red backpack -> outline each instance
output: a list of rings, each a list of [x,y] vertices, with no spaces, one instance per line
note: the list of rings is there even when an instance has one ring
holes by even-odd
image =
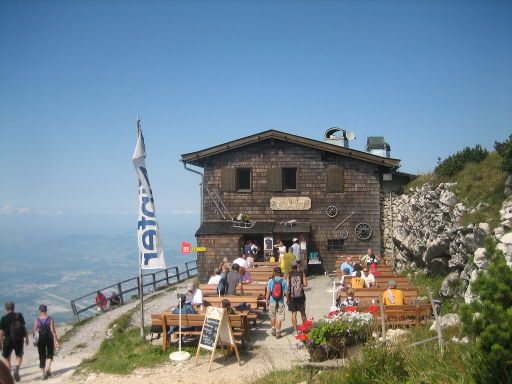
[[[278,301],[282,299],[283,295],[283,291],[282,280],[276,281],[274,278],[273,280],[273,285],[271,293],[271,297],[276,301]]]

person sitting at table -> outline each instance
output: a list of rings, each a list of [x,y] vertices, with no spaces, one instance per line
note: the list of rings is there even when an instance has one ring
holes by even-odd
[[[397,285],[395,280],[389,280],[387,285],[387,289],[384,293],[383,291],[382,299],[382,303],[385,305],[404,305],[404,295],[402,290],[396,288],[396,284]]]
[[[240,253],[239,257],[233,261],[233,264],[237,264],[240,267],[247,268],[247,257],[244,253]]]
[[[361,271],[362,271],[363,268],[362,267],[360,263],[355,263],[353,267],[353,270],[351,274],[352,276],[356,276],[356,272]]]
[[[368,267],[366,265],[363,269],[361,278],[362,277],[363,279],[364,277],[366,289],[376,285],[376,283],[374,275],[370,272]]]
[[[221,302],[221,307],[225,309],[226,309],[226,314],[228,315],[232,315],[236,314],[235,310],[232,308],[231,303],[228,299],[223,299]]]
[[[364,288],[365,286],[365,281],[363,277],[362,279],[361,272],[362,271],[357,271],[355,277],[354,275],[351,279],[351,287],[354,288]]]
[[[247,284],[251,283],[251,278],[250,274],[246,269],[241,267],[240,269],[239,267],[239,271],[241,278],[241,283],[243,284]]]
[[[367,253],[366,255],[365,255],[361,258],[364,263],[366,263],[366,265],[379,264],[381,261],[379,257],[375,255],[375,254],[372,249],[373,248],[368,248]]]
[[[197,289],[194,283],[189,283],[187,286],[187,292],[185,302],[186,303],[190,304],[197,311],[198,311],[202,310],[203,304],[203,296],[202,292],[198,287]]]
[[[359,301],[354,298],[354,290],[351,288],[349,288],[346,293],[346,297],[343,297],[340,292],[337,299],[336,304],[337,307],[359,306]]]
[[[347,256],[346,261],[341,264],[340,268],[344,275],[351,275],[354,269],[353,265],[352,258],[351,256]]]
[[[172,313],[175,314],[180,314],[184,315],[191,314],[197,314],[197,312],[191,304],[186,302],[186,298],[187,299],[185,294],[179,293],[178,295],[177,293],[178,302],[177,306],[173,309]],[[178,330],[179,326],[171,326],[173,327],[169,327],[168,334],[170,336],[175,332]],[[190,330],[195,329],[195,327],[182,327],[182,330]],[[180,301],[181,303],[181,310],[180,307]]]
[[[237,292],[237,287],[240,286],[241,293],[243,293],[243,287],[241,283],[242,280],[240,274],[240,268],[238,264],[234,263],[232,266],[232,270],[228,272],[227,277],[226,275],[227,285],[227,295],[235,295]]]
[[[208,284],[214,285],[218,285],[221,278],[222,269],[216,269],[215,271],[215,275],[211,276],[208,282]]]

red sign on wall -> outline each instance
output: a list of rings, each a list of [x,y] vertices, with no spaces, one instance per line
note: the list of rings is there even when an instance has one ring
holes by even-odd
[[[181,244],[182,254],[190,254],[191,250],[191,243],[187,242],[182,242]]]

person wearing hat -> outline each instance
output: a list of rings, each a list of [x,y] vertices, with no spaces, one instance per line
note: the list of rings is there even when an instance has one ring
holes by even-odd
[[[293,243],[291,247],[291,250],[293,254],[295,257],[295,261],[300,268],[301,262],[301,252],[300,248],[299,241],[297,238],[293,238]]]
[[[188,283],[187,286],[186,300],[185,303],[191,304],[193,308],[197,311],[202,311],[203,305],[203,296],[202,291],[198,288],[196,288],[194,283]]]
[[[396,288],[396,284],[397,285],[395,280],[389,280],[387,284],[387,289],[384,293],[383,291],[382,299],[382,303],[385,305],[404,305],[404,295],[402,291]]]

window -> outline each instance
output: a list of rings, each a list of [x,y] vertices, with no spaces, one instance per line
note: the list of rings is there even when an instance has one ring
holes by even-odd
[[[251,169],[249,168],[238,168],[237,171],[236,175],[237,191],[251,191]]]
[[[296,190],[297,190],[297,168],[282,168],[282,185],[283,191]]]
[[[328,247],[328,251],[342,251],[343,249],[344,240],[340,239],[328,239],[327,242]]]
[[[326,168],[326,192],[344,192],[344,169],[340,166],[335,165],[331,165]]]

